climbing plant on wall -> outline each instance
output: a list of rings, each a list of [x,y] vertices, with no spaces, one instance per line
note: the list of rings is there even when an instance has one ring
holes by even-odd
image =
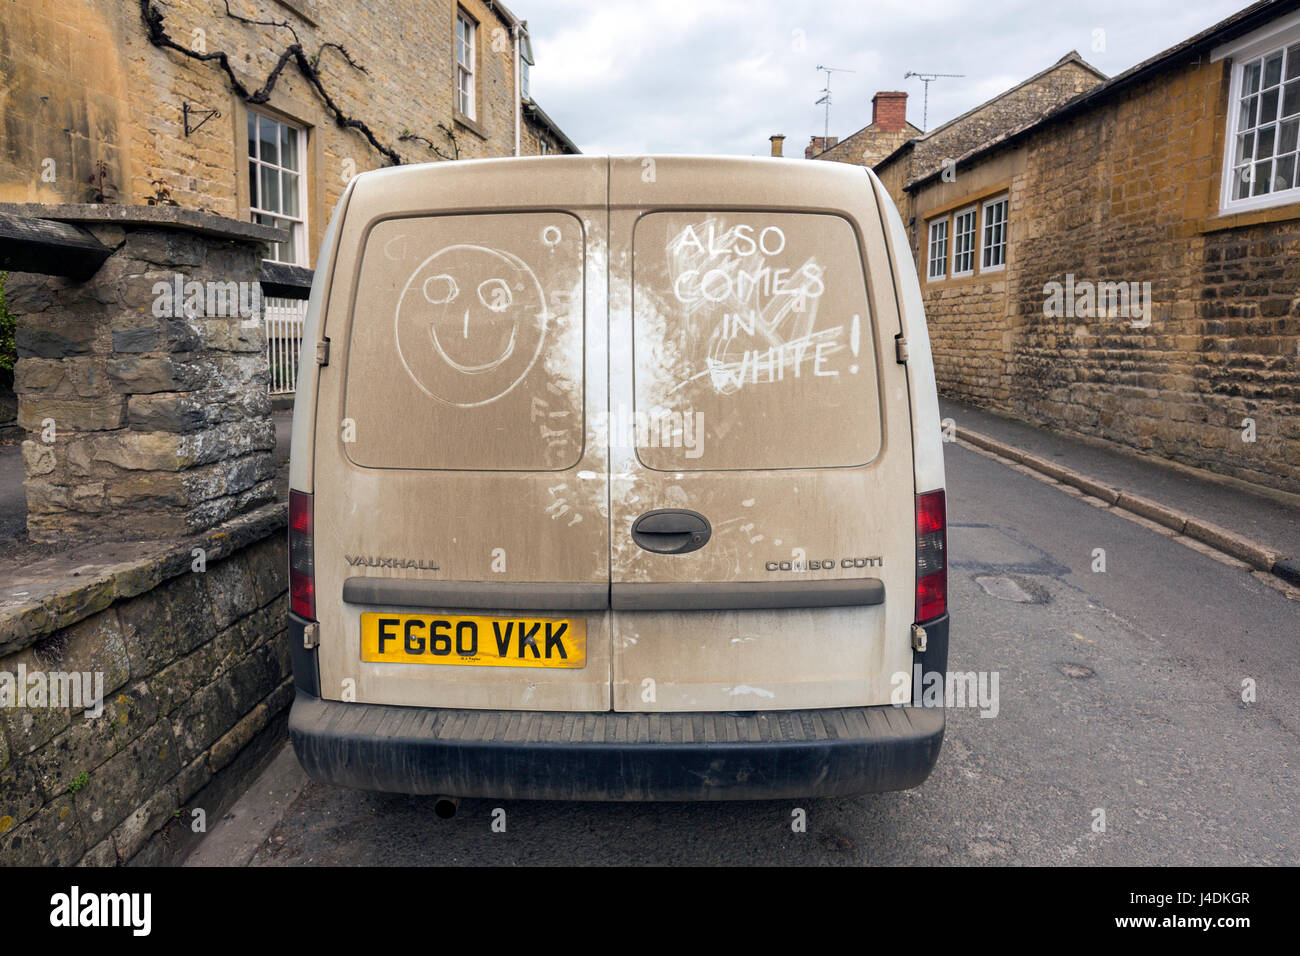
[[[355,60],[343,45],[325,41],[313,56],[307,55],[293,26],[288,21],[254,20],[232,13],[227,0],[225,4],[226,16],[244,24],[266,26],[288,30],[295,41],[284,49],[260,88],[250,91],[231,68],[228,55],[224,51],[198,52],[177,42],[166,32],[163,13],[149,0],[140,0],[140,8],[150,41],[154,46],[175,51],[191,59],[214,63],[224,72],[232,89],[248,104],[267,103],[285,67],[292,64],[321,98],[329,112],[340,127],[354,129],[363,135],[373,147],[393,165],[402,165],[405,161],[394,149],[381,143],[372,129],[363,121],[344,113],[326,89],[318,69],[323,53],[332,49],[354,69],[368,74],[366,68]],[[420,137],[442,160],[457,158],[446,154],[426,139]],[[454,136],[444,129],[452,139],[452,146],[456,147]]]

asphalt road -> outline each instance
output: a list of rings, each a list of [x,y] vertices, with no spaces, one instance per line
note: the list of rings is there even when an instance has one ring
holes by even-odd
[[[983,719],[975,709],[951,710],[942,752],[932,777],[918,790],[848,799],[739,803],[625,805],[466,800],[450,822],[434,818],[432,799],[353,792],[307,781],[253,857],[254,864],[907,864],[1297,864],[1300,849],[1300,605],[1253,576],[967,449],[948,447],[952,632],[950,670],[998,672],[998,715]],[[806,810],[807,832],[791,832],[792,810]],[[505,809],[506,833],[492,832],[493,810]],[[1106,572],[1092,571],[1095,548],[1106,549]],[[1242,702],[1243,680],[1255,681],[1256,701]],[[1105,832],[1096,832],[1097,810],[1104,810]]]

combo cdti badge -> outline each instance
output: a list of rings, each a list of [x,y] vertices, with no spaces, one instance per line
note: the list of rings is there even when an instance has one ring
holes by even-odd
[[[918,786],[936,763],[944,729],[943,707],[898,706],[898,687],[910,698],[913,668],[945,672],[948,642],[945,483],[936,387],[916,271],[902,222],[878,179],[859,166],[769,159],[574,156],[433,164],[368,172],[351,180],[323,240],[307,315],[293,426],[289,542],[295,699],[289,725],[297,757],[312,777],[354,788],[467,797],[617,800],[710,800],[853,794]]]

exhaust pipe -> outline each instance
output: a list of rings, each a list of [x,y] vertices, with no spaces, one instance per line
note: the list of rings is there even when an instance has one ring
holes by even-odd
[[[456,813],[458,807],[459,797],[440,795],[435,798],[434,805],[434,812],[436,817],[440,819],[451,819]]]

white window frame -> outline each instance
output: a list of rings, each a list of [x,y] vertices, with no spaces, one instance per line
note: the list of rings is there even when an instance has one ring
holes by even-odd
[[[982,202],[980,219],[978,226],[980,238],[978,256],[980,273],[989,273],[1005,271],[1008,251],[1009,195],[1002,195]],[[1004,206],[1000,224],[1001,228],[1001,241],[990,245],[987,241],[989,225],[989,209],[999,205]],[[1001,262],[995,265],[985,265],[985,253],[993,247],[1001,247]]]
[[[271,248],[272,255],[263,260],[307,267],[309,263],[308,239],[307,130],[298,124],[249,108],[248,117],[256,117],[258,125],[265,120],[292,131],[295,138],[299,168],[295,169],[281,165],[279,154],[275,164],[261,158],[261,134],[254,138],[255,152],[247,156],[247,163],[257,168],[259,176],[255,182],[250,182],[249,191],[250,218],[255,222],[260,215],[287,221],[293,234],[294,259],[290,260],[279,259],[279,243]],[[262,167],[274,169],[279,175],[286,171],[296,175],[298,188],[298,216],[292,216],[280,211],[268,209],[261,205],[262,195],[260,176]],[[281,141],[277,134],[277,150]],[[254,204],[255,195],[260,202]],[[283,189],[282,175],[279,180]]]
[[[950,221],[950,216],[945,215],[928,221],[927,236],[926,273],[927,281],[934,282],[944,281],[947,277],[949,248],[951,230]],[[942,253],[936,257],[936,239],[935,232],[941,226],[944,234],[938,240],[942,245]],[[940,271],[935,272],[936,264]]]
[[[1221,164],[1221,186],[1219,208],[1220,214],[1231,214],[1300,203],[1300,185],[1283,190],[1239,199],[1234,198],[1235,153],[1238,141],[1241,97],[1246,67],[1256,61],[1300,43],[1300,13],[1292,13],[1232,42],[1216,48],[1211,53],[1211,62],[1231,58],[1229,92],[1224,151]],[[1284,60],[1282,82],[1279,88],[1279,101],[1286,84]],[[1276,162],[1276,136],[1275,132],[1274,162]],[[1300,164],[1300,153],[1297,153],[1297,164]],[[1280,129],[1280,118],[1276,125]]]
[[[954,211],[951,216],[952,220],[952,225],[949,231],[950,237],[950,276],[955,279],[970,276],[975,274],[979,253],[978,249],[980,224],[977,204]],[[970,234],[970,246],[968,250],[970,257],[970,268],[966,270],[958,270],[957,266],[958,248],[958,220],[967,214],[971,215],[972,226]]]
[[[476,106],[476,41],[478,24],[463,8],[457,7],[455,44],[456,48],[455,82],[456,110],[464,116],[472,120],[477,119]],[[462,59],[462,51],[464,51],[466,59]]]

